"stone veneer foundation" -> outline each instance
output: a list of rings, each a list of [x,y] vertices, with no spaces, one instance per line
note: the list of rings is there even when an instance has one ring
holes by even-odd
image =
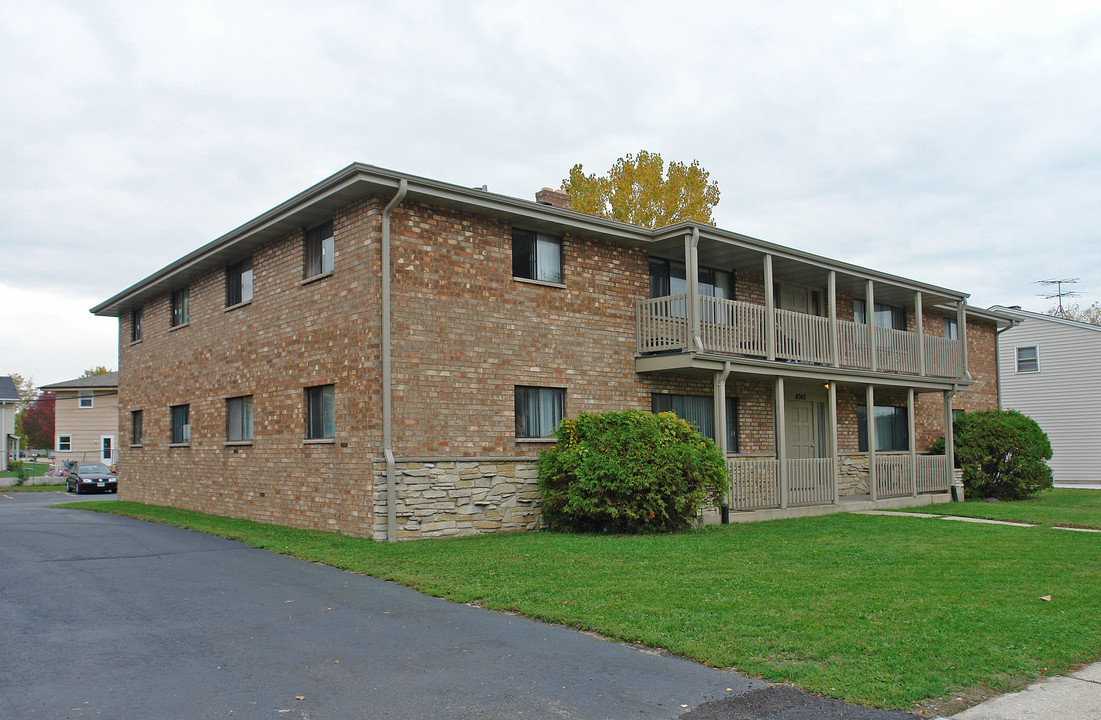
[[[535,530],[541,527],[535,459],[510,457],[465,457],[461,458],[397,458],[395,472],[396,494],[397,540],[471,535],[489,532]],[[376,462],[374,468],[376,492],[374,496],[375,540],[386,540],[386,462]]]

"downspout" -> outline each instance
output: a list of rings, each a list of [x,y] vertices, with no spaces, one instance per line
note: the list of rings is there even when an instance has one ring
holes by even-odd
[[[382,329],[381,348],[382,353],[383,447],[386,466],[387,542],[396,542],[396,464],[393,452],[392,431],[393,412],[392,407],[391,348],[391,312],[390,217],[394,208],[404,200],[408,190],[407,180],[403,178],[400,182],[397,192],[384,208],[381,217],[381,271],[382,283],[381,296]]]
[[[722,429],[721,447],[725,466],[727,459],[727,454],[731,451],[727,444],[729,433],[729,429],[726,423],[726,384],[732,368],[731,361],[725,361],[723,370],[717,381],[717,389],[721,389],[721,393],[716,393],[718,402],[716,412],[722,422],[716,422],[714,427]],[[730,496],[729,491],[721,504],[721,524],[729,524],[730,502]],[[727,468],[728,480],[731,480],[729,467]],[[735,423],[738,417],[734,417]]]
[[[1002,409],[1002,389],[1000,359],[1000,335],[1010,329],[1016,326],[1015,321],[1007,327],[1000,329],[995,328],[995,376],[997,380],[997,395],[998,409]]]

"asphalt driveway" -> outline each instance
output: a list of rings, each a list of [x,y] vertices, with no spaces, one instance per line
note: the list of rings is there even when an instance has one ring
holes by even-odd
[[[647,652],[556,626],[427,597],[403,587],[186,530],[99,513],[50,509],[48,505],[77,499],[62,493],[13,493],[0,498],[0,717],[141,719],[273,718],[313,720],[368,718],[674,718],[699,705],[698,717],[881,717],[880,712],[836,704],[829,713],[805,715],[821,698],[784,699],[785,709],[758,707],[773,691],[743,693],[769,685],[669,656]]]
[[[403,587],[181,529],[96,513],[48,509],[48,505],[76,498],[58,493],[23,493],[0,499],[0,718],[312,718],[672,718],[701,703],[764,684],[671,657],[657,656],[559,627],[427,597]]]

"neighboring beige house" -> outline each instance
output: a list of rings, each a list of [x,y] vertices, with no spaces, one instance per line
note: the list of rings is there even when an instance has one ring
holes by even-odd
[[[1049,462],[1057,486],[1092,487],[1101,483],[1101,475],[1096,464],[1096,450],[1101,429],[1101,409],[1097,402],[1101,393],[1097,359],[1101,346],[1101,327],[1090,324],[1023,310],[1018,306],[1009,307],[993,306],[991,310],[1017,318],[1019,324],[998,335],[1000,390],[1000,407],[1021,412],[1036,421],[1048,436],[1054,455]]]
[[[117,461],[118,413],[118,372],[111,372],[42,386],[41,390],[56,393],[55,416],[55,460],[73,460],[85,462],[102,461],[110,465]]]
[[[7,471],[9,467],[9,454],[19,451],[19,441],[14,432],[16,409],[19,403],[20,399],[12,377],[8,376],[0,376],[0,472]]]

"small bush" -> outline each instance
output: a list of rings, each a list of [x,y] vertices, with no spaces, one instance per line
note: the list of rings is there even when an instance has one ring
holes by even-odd
[[[634,410],[585,415],[562,421],[556,429],[557,446],[541,453],[537,464],[543,516],[551,528],[588,532],[597,531],[627,533],[681,530],[687,528],[708,499],[717,505],[726,494],[728,483],[726,463],[712,440],[701,436],[692,425],[668,412],[656,414]]]
[[[968,496],[984,498],[989,497],[1007,500],[1024,499],[1053,486],[1052,472],[1046,461],[1052,458],[1052,449],[1048,437],[1034,420],[1014,410],[983,410],[959,414],[953,421],[956,466],[963,469],[963,482]],[[944,441],[942,437],[933,446],[933,453],[944,454]]]
[[[12,485],[18,487],[24,485],[27,480],[30,476],[30,472],[23,461],[14,461],[9,464],[9,468],[14,474],[13,482]]]

